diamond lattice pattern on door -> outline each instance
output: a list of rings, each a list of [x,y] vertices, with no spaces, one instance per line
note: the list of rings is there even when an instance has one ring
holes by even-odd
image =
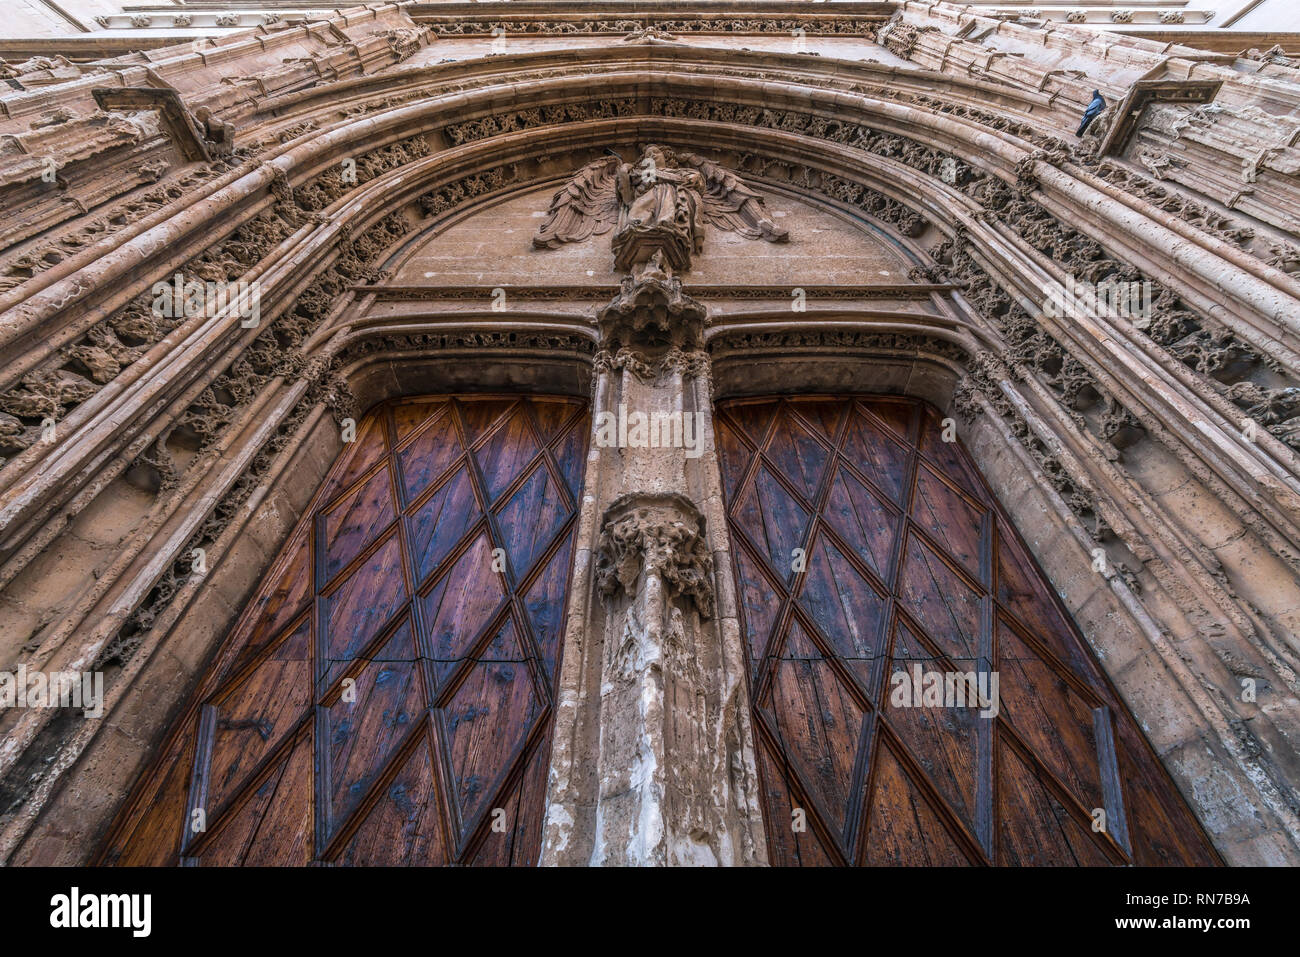
[[[534,864],[538,857],[551,720],[588,422],[585,406],[576,400],[487,396],[404,400],[383,405],[365,417],[201,683],[200,690],[120,819],[103,860],[125,864]]]
[[[811,398],[727,402],[720,410],[717,434],[748,664],[770,852],[774,864],[945,864],[1068,865],[1216,863],[1213,849],[960,443],[945,440],[942,420],[925,404],[896,398]],[[930,674],[951,675],[998,676],[998,709],[926,705]],[[958,704],[956,679],[943,704]]]

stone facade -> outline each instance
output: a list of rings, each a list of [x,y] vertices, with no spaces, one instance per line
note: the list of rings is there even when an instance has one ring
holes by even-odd
[[[1300,64],[1277,52],[1227,56],[1045,20],[994,18],[943,3],[801,5],[551,5],[543,12],[486,2],[454,14],[429,5],[383,4],[269,22],[213,40],[88,63],[48,58],[9,65],[0,107],[0,574],[0,670],[103,671],[104,716],[14,708],[0,715],[0,860],[17,864],[88,862],[195,681],[342,445],[338,424],[395,395],[500,389],[592,396],[595,414],[628,405],[697,416],[706,453],[652,456],[594,447],[587,461],[548,791],[542,863],[765,863],[730,553],[710,424],[714,401],[751,394],[876,392],[923,397],[950,417],[1223,858],[1234,865],[1300,863],[1300,325]],[[679,249],[671,229],[626,238],[623,219],[532,246],[553,195],[612,152],[633,162],[651,142],[674,152],[673,169],[720,170],[675,196],[730,197],[740,225],[710,220]],[[179,286],[232,284],[257,296],[193,310],[157,308],[178,274]],[[1107,284],[1140,291],[1141,310],[1077,308],[1076,290]],[[1082,138],[1073,134],[1095,88],[1110,104]]]

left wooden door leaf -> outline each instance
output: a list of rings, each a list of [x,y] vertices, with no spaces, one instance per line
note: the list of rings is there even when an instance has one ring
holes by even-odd
[[[197,691],[119,815],[99,860],[104,864],[293,865],[533,865],[538,857],[554,698],[589,417],[584,403],[568,398],[469,396],[404,399],[384,404],[366,415],[197,687]]]

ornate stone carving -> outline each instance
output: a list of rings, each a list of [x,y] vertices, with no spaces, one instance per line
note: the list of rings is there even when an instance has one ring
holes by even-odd
[[[420,134],[390,145],[366,152],[355,158],[354,176],[345,181],[339,167],[335,165],[294,189],[297,204],[306,210],[321,211],[352,190],[394,169],[430,155],[431,151],[425,136]]]
[[[592,358],[595,371],[617,371],[626,369],[643,382],[652,382],[669,373],[678,373],[703,378],[710,376],[710,364],[707,354],[698,351],[686,352],[676,349],[670,349],[654,362],[649,362],[639,353],[627,348],[619,348],[615,353],[602,349]]]
[[[736,733],[736,701],[743,701],[744,689],[735,680],[740,647],[728,643],[713,592],[714,561],[708,547],[704,516],[684,494],[640,490],[619,496],[605,511],[589,583],[605,600],[596,604],[590,636],[571,652],[595,651],[583,664],[594,671],[599,691],[598,726],[589,742],[595,765],[590,794],[595,807],[593,832],[575,864],[650,866],[755,862],[754,817],[746,811],[754,773]],[[558,803],[582,814],[565,796]],[[564,852],[563,844],[550,846],[551,853]]]
[[[629,33],[649,29],[675,33],[774,34],[789,36],[793,30],[801,30],[808,35],[837,35],[858,36],[873,39],[886,17],[878,15],[861,16],[780,18],[764,17],[742,18],[706,15],[692,19],[656,17],[648,24],[638,20],[595,18],[587,20],[470,20],[451,18],[430,22],[431,29],[439,36],[534,34],[552,35]]]
[[[0,393],[0,408],[20,417],[61,419],[70,407],[85,400],[179,324],[179,317],[169,317],[153,309],[154,294],[147,291],[60,353],[67,370],[48,369],[33,392],[34,379]],[[331,169],[296,189],[277,167],[270,188],[278,200],[272,209],[235,230],[178,270],[185,278],[208,282],[232,282],[239,279],[306,218],[300,212],[322,210],[354,187],[343,183],[337,169]],[[324,317],[335,296],[347,283],[363,279],[369,274],[368,258],[407,228],[402,216],[391,214],[359,240],[365,249],[352,245],[336,265],[327,270],[299,295],[293,308],[276,322],[277,334],[297,344]],[[357,161],[356,177],[358,185],[429,153],[424,135],[419,135],[362,155]],[[166,188],[154,190],[129,205],[130,219],[138,219],[180,197],[184,189],[199,185],[221,172],[219,168],[193,171]],[[116,228],[118,216],[112,209],[105,216],[60,241],[57,249],[72,252]],[[181,424],[192,425],[204,440],[215,436],[214,427],[226,419],[201,400]],[[446,188],[461,201],[493,186],[492,174],[477,174]],[[26,429],[10,441],[9,448],[21,441],[30,445],[34,432]],[[66,384],[51,393],[51,376]],[[43,267],[59,260],[51,249]],[[75,376],[77,388],[67,385]]]
[[[1262,61],[1270,64],[1292,68],[1300,67],[1300,60],[1288,56],[1281,44],[1277,44],[1272,47],[1262,51],[1257,48],[1252,48],[1242,56]]]
[[[584,103],[550,104],[511,113],[493,115],[474,120],[450,124],[442,129],[450,145],[460,145],[482,138],[543,125],[569,123],[634,115],[639,112],[637,99],[628,97]]]
[[[1020,166],[1020,196],[1009,198],[1010,186],[989,175],[972,176],[965,164],[959,164],[956,177],[964,190],[984,206],[987,214],[1005,222],[1039,250],[1051,256],[1081,280],[1093,282],[1106,278],[1140,279],[1144,277],[1107,258],[1100,245],[1058,222],[1028,197],[1035,185],[1033,166],[1037,161],[1064,162],[1067,147],[1059,141],[1051,141]],[[937,177],[946,158],[940,151],[898,136],[796,112],[767,110],[755,107],[658,99],[652,101],[651,111],[663,115],[686,116],[796,130],[895,158]],[[1179,303],[1173,309],[1157,310],[1148,332],[1163,339],[1176,338],[1171,330],[1186,334],[1187,324],[1197,318]],[[1171,194],[1192,220],[1204,210],[1204,229],[1224,228],[1203,204],[1195,204],[1176,194]],[[522,114],[500,118],[503,127],[530,120]],[[1032,335],[1032,319],[1022,316],[1019,326],[1026,331],[1020,342]],[[1252,234],[1244,230],[1233,234],[1243,243]],[[1157,306],[1168,303],[1172,297],[1157,295]],[[1179,347],[1185,356],[1194,354],[1190,344]],[[1225,344],[1217,340],[1210,348],[1221,351]],[[1231,340],[1232,349],[1243,349],[1239,342]],[[924,223],[917,217],[908,221],[913,224]]]
[[[1007,225],[1038,251],[1050,257],[1080,281],[1097,283],[1103,280],[1151,282],[1151,313],[1140,331],[1203,376],[1213,392],[1221,385],[1210,374],[1229,366],[1270,368],[1270,361],[1215,320],[1197,314],[1160,283],[1149,280],[1143,273],[1109,256],[1100,244],[1060,221],[1027,197],[1016,196],[1008,185],[992,178],[973,182],[968,190],[998,221]],[[1034,350],[1042,340],[1034,337],[1032,321],[1020,309],[1007,304],[981,303],[981,293],[973,292],[967,297],[988,315],[1003,317],[999,323],[1022,358],[1026,348]],[[1206,228],[1223,228],[1221,218],[1202,205],[1187,212],[1194,217],[1204,212]],[[1255,407],[1241,391],[1230,396],[1239,406]],[[1286,431],[1274,433],[1294,447],[1294,437]],[[1175,194],[1171,194],[1179,202],[1185,202]],[[1240,242],[1246,237],[1236,232]]]
[[[953,407],[967,422],[985,410],[985,403],[1000,416],[1007,420],[1011,432],[1039,466],[1048,482],[1085,526],[1094,538],[1100,540],[1109,532],[1109,527],[1099,510],[1096,497],[1086,483],[1071,473],[1058,454],[1036,434],[1003,393],[998,383],[1011,378],[1011,371],[1001,357],[987,352],[981,352],[976,356],[969,372],[958,384],[953,397]]]
[[[1126,193],[1137,195],[1158,208],[1174,215],[1188,224],[1228,242],[1259,258],[1265,258],[1265,253],[1251,251],[1251,241],[1256,235],[1254,229],[1216,211],[1204,203],[1191,198],[1169,184],[1152,182],[1139,172],[1111,159],[1104,159],[1096,167],[1097,175]],[[1159,180],[1186,164],[1182,160],[1145,148],[1138,158]]]
[[[648,44],[668,42],[675,42],[677,38],[672,34],[654,25],[650,25],[634,31],[623,37],[621,42],[632,44]]]
[[[922,235],[928,224],[923,216],[911,208],[864,185],[832,174],[821,174],[821,181],[824,192],[833,198],[850,204],[878,219],[894,226],[905,236],[914,237]]]
[[[982,203],[989,214],[1008,224],[1039,250],[1046,253],[1083,281],[1095,282],[1110,277],[1139,280],[1146,278],[1106,256],[1100,245],[1058,222],[1030,199],[1005,195],[1011,188],[994,177],[963,175],[963,189]],[[652,112],[668,115],[684,115],[797,130],[897,158],[932,175],[937,175],[944,154],[909,140],[842,123],[833,124],[811,115],[710,103],[701,105],[665,99],[652,101]],[[1159,342],[1176,342],[1196,323],[1209,324],[1156,285],[1156,310],[1147,332]],[[1253,235],[1249,229],[1226,225],[1231,221],[1170,190],[1165,200],[1176,205],[1187,220],[1209,231],[1218,231],[1241,244]],[[1247,358],[1253,354],[1234,338],[1213,338],[1208,347],[1221,355],[1226,347]],[[1183,357],[1196,357],[1198,365],[1205,366],[1205,347],[1188,343],[1178,347]],[[1060,162],[1064,144],[1053,144],[1032,159]],[[1032,192],[1033,178],[1032,163],[1022,165],[1025,193]],[[1294,442],[1294,431],[1276,430],[1287,442]],[[1113,176],[1119,167],[1107,164],[1103,168]],[[1141,181],[1140,175],[1126,170],[1126,175]],[[1148,190],[1162,189],[1148,180]]]
[[[424,44],[426,37],[426,31],[419,29],[409,28],[379,31],[371,35],[383,37],[388,43],[393,53],[396,62],[402,62],[419,51]]]
[[[629,165],[613,154],[585,166],[553,197],[547,215],[533,241],[536,248],[555,248],[618,228],[612,242],[616,267],[624,272],[661,254],[665,264],[680,273],[689,270],[692,255],[703,249],[705,222],[749,238],[780,242],[788,238],[787,232],[771,222],[759,193],[745,184],[737,175],[698,154],[678,152],[653,144],[646,146],[638,162]]]
[[[626,347],[656,359],[670,350],[689,351],[701,349],[707,318],[707,308],[684,293],[681,281],[663,271],[661,258],[649,262],[638,276],[624,278],[619,294],[599,311],[597,317],[603,349],[615,353]]]
[[[620,197],[620,172],[625,178],[624,165],[617,156],[610,155],[582,167],[552,198],[546,217],[532,241],[535,248],[555,249],[568,243],[582,241],[593,235],[602,235],[619,225],[622,218],[624,197]]]
[[[766,351],[786,353],[802,349],[864,352],[912,357],[923,354],[965,365],[970,358],[966,350],[953,341],[936,337],[897,332],[876,332],[827,329],[793,329],[773,332],[723,332],[709,341],[709,353],[715,359],[737,356],[751,356]]]
[[[660,114],[709,118],[813,136],[898,160],[980,200],[987,218],[998,222],[1008,249],[1019,246],[1012,233],[1080,278],[1139,275],[1102,245],[1106,235],[1088,224],[1089,236],[1072,228],[1070,219],[1048,217],[1036,201],[1036,174],[1048,179],[1044,163],[1052,163],[1081,182],[1091,175],[1244,250],[1274,242],[1268,253],[1250,253],[1293,274],[1300,271],[1300,255],[1290,243],[1252,238],[1245,216],[1226,218],[1160,178],[1180,179],[1178,161],[1159,151],[1146,151],[1136,159],[1152,176],[1127,168],[1126,159],[1099,160],[1085,151],[1070,149],[1069,158],[1088,167],[1081,172],[1060,161],[1049,120],[1036,111],[1034,125],[1021,121],[1010,90],[1006,116],[968,105],[969,88],[948,99],[910,90],[905,82],[886,90],[848,71],[831,79],[810,75],[797,81],[807,87],[834,87],[915,105],[982,126],[996,136],[1015,137],[1044,151],[1022,167],[1017,185],[973,173],[955,157],[904,137],[858,125],[823,102],[820,115],[737,102],[719,104],[673,98]],[[259,391],[271,388],[274,375],[309,383],[308,393],[283,426],[292,429],[305,413],[321,401],[342,416],[356,407],[339,375],[339,365],[373,352],[458,350],[478,348],[590,354],[596,346],[588,335],[513,331],[393,335],[354,340],[334,359],[319,352],[307,357],[298,347],[318,327],[350,284],[376,275],[376,256],[406,229],[400,217],[382,222],[373,235],[343,235],[337,263],[313,279],[265,334],[257,337],[236,361],[223,351],[223,365],[200,369],[204,377],[217,373],[211,384],[180,415],[174,426],[198,433],[204,446],[221,433]],[[1007,347],[1001,364],[989,352],[978,355],[957,400],[1013,417],[1008,396],[1023,378],[1047,390],[1034,393],[1040,416],[1054,397],[1075,423],[1087,412],[1085,427],[1104,440],[1117,439],[1135,426],[1137,417],[1101,385],[1063,339],[1053,339],[1017,301],[1013,285],[1000,277],[978,276],[957,242],[954,262],[918,269],[915,277],[936,282],[951,270],[967,287],[967,297],[986,320],[989,339]],[[0,412],[0,449],[22,448],[39,439],[40,417],[58,417],[118,375],[175,327],[151,314],[147,302],[138,299],[51,354],[20,382],[9,382],[0,407],[20,410]],[[1256,381],[1238,378],[1241,366],[1268,367],[1268,359],[1212,317],[1200,315],[1168,290],[1157,287],[1154,314],[1143,332],[1206,379],[1188,393],[1214,390],[1280,438],[1300,447],[1300,389],[1270,374]],[[256,265],[292,224],[315,222],[310,215],[335,203],[351,187],[330,180],[328,170],[308,183],[278,177],[271,188],[276,202],[236,237],[213,219],[214,255],[197,257],[183,268],[216,278],[237,277]],[[74,233],[26,247],[21,259],[6,263],[0,289],[10,288],[178,198],[183,191],[233,167],[211,163],[167,180],[154,191],[131,184],[129,201],[81,215]],[[616,347],[595,356],[597,369],[629,369],[633,378],[663,379],[665,371],[679,369],[700,375],[707,371],[707,360],[682,326],[688,326],[665,305],[667,318],[660,324],[611,315],[610,341]],[[964,351],[948,340],[890,333],[807,330],[723,335],[710,344],[712,355],[752,355],[765,349],[795,351],[805,347],[923,352],[965,363]],[[785,160],[755,158],[767,177],[823,192],[915,237],[929,226],[921,213],[896,200],[854,182]],[[339,118],[373,112],[451,89],[475,87],[487,81],[459,80],[373,97],[359,93],[340,103],[319,108],[306,96],[288,120],[250,121],[246,130],[270,143],[335,123]],[[145,629],[166,609],[190,573],[182,561],[161,576],[128,630],[110,644],[104,659],[127,660]],[[1067,473],[1073,465],[1030,434],[1028,424],[1012,422],[1010,426],[1079,515],[1096,508],[1084,486],[1085,469],[1078,478]],[[420,199],[429,215],[439,215],[465,201],[519,180],[513,167],[506,166],[437,186]],[[240,503],[256,492],[280,439],[279,432],[231,494],[205,518],[199,544],[219,538]],[[1227,173],[1253,185],[1260,180],[1259,203],[1286,152],[1270,145],[1257,154],[1232,158]],[[169,426],[160,437],[125,454],[143,468],[156,470],[164,485],[178,481],[179,460],[168,451]],[[654,260],[653,249],[627,295],[622,287],[617,293],[636,309],[642,293],[670,303],[673,293],[649,286],[671,284],[670,263]],[[573,105],[526,110],[525,125],[637,113],[620,105]],[[600,32],[614,40],[627,22],[588,20],[543,23],[525,18],[509,23],[514,32]],[[391,146],[357,159],[360,183],[421,155],[416,148],[399,157]],[[690,609],[669,608],[664,623],[665,657],[690,644]],[[494,117],[448,126],[448,138],[497,135]],[[672,26],[681,34],[733,24],[739,29],[751,29],[744,19],[707,17]],[[922,61],[941,45],[934,36],[909,39],[902,31],[894,42]],[[796,21],[812,34],[861,29],[862,19]],[[85,116],[48,125],[37,121],[37,134],[50,137],[70,135]],[[1268,65],[1263,78],[1273,80],[1286,70],[1281,58],[1255,54]],[[618,338],[664,349],[658,359],[617,342]],[[789,27],[761,17],[753,32],[785,33]],[[1190,147],[1186,153],[1190,177],[1207,161]],[[1038,88],[1048,99],[1071,88],[1068,81]],[[35,69],[28,87],[45,84],[47,68]],[[563,79],[567,74],[560,70],[537,70],[532,76]],[[687,661],[672,665],[690,682],[696,681]],[[1134,350],[1167,358],[1134,337]],[[784,68],[766,71],[766,79],[790,80]],[[742,176],[755,172],[749,161],[731,163]],[[139,169],[157,178],[166,170],[146,162]],[[756,77],[760,71],[722,70],[728,76]],[[39,109],[16,118],[23,131]],[[638,384],[623,376],[617,387],[637,390]],[[1099,393],[1090,409],[1080,410],[1093,390]],[[644,31],[651,35],[670,21],[657,21]],[[695,351],[685,351],[672,343],[675,335]],[[365,160],[371,156],[380,160],[372,171]],[[318,65],[320,86],[330,82]],[[65,63],[51,68],[86,71]],[[1102,490],[1103,501],[1112,501],[1114,492]],[[607,300],[615,291],[607,287],[599,294]],[[221,90],[235,99],[242,90]],[[1053,408],[1048,431],[1057,425]],[[413,82],[394,76],[394,85]],[[1038,73],[1025,81],[1032,89]]]
[[[703,618],[711,617],[714,609],[713,566],[706,542],[703,516],[687,498],[675,493],[658,495],[633,493],[619,497],[605,512],[597,555],[596,582],[602,594],[609,598],[621,590],[629,599],[638,596],[638,584],[644,576],[655,575],[661,579],[671,599],[691,598]]]
[[[878,41],[896,55],[904,59],[909,59],[914,51],[922,34],[937,30],[934,26],[918,26],[896,18],[878,32]]]
[[[1292,244],[1284,242],[1274,242],[1269,247],[1269,258],[1265,260],[1268,265],[1278,268],[1291,275],[1300,275],[1300,249]]]
[[[472,174],[461,179],[419,196],[419,203],[427,217],[437,217],[449,211],[465,201],[504,187],[518,181],[519,177],[518,169],[512,165],[492,169],[485,172]]]

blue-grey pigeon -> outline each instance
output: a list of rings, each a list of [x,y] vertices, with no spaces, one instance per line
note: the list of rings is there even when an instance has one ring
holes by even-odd
[[[1081,123],[1075,135],[1081,137],[1092,122],[1107,106],[1107,102],[1098,89],[1092,92],[1092,98],[1083,115]]]

